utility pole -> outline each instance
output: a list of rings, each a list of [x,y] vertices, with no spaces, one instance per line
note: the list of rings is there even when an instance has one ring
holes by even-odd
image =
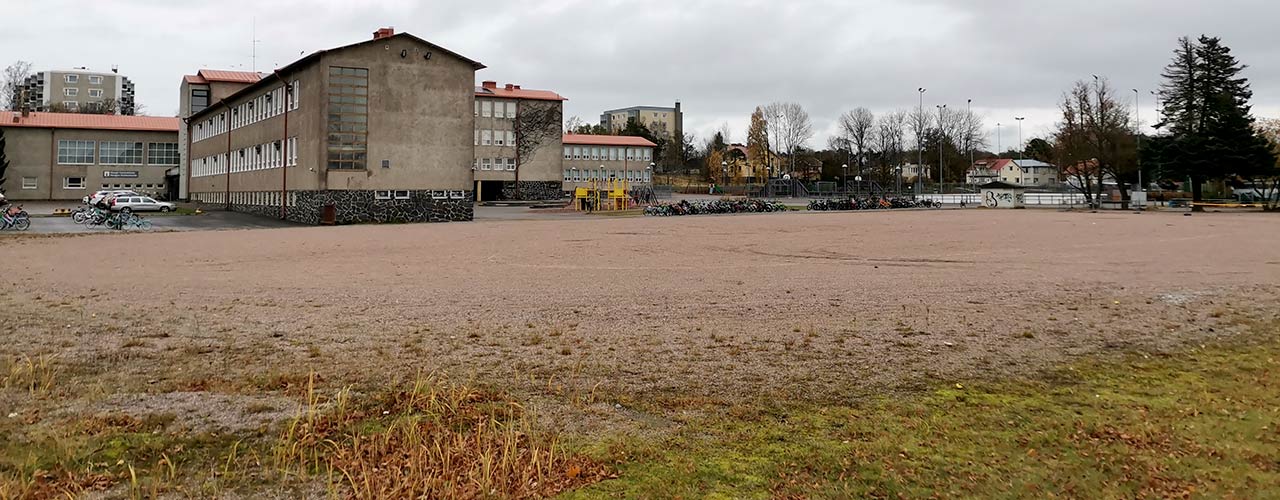
[[[948,106],[943,104],[937,106],[939,113],[939,121],[938,125],[939,133],[939,167],[938,194],[942,194],[943,190],[944,174],[944,145],[946,137],[943,126],[944,118],[944,112]]]
[[[1025,169],[1021,163],[1024,159],[1025,149],[1025,145],[1023,144],[1022,123],[1026,117],[1015,117],[1015,119],[1018,123],[1019,131],[1019,170],[1020,174],[1019,177],[1020,185],[1025,186]]]
[[[1140,110],[1138,106],[1139,102],[1139,91],[1135,88],[1133,91],[1135,95],[1135,130],[1136,152],[1136,159],[1138,178],[1138,186],[1140,191],[1145,191],[1145,187],[1143,184],[1142,167],[1141,140],[1142,136],[1141,131]]]
[[[918,196],[923,191],[923,180],[922,178],[924,141],[922,135],[924,131],[917,129],[918,157],[918,162],[916,167],[917,181],[914,195]],[[927,89],[922,87],[918,88],[919,98],[919,115],[921,120],[925,119],[923,112],[923,96]],[[923,127],[924,123],[918,123]]]

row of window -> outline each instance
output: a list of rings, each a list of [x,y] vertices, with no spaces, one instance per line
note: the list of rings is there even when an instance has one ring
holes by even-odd
[[[473,170],[480,170],[487,171],[491,170],[500,171],[504,170],[509,171],[516,171],[516,160],[513,158],[481,158],[473,161]]]
[[[144,165],[144,143],[125,141],[101,141],[101,143],[91,140],[58,140],[57,163],[65,165],[88,165],[96,163],[106,165]],[[147,165],[164,166],[179,165],[178,143],[145,143],[145,157]]]
[[[256,192],[230,192],[230,203],[236,205],[279,206],[284,199],[288,207],[296,206],[296,194],[292,192],[287,193],[287,198],[279,191],[258,191]],[[201,203],[214,204],[224,204],[228,202],[228,192],[213,192],[211,193],[191,193],[191,198]]]
[[[563,158],[567,160],[587,160],[610,161],[652,161],[652,148],[646,148],[573,146],[564,146],[564,153]]]
[[[407,200],[411,198],[411,192],[406,190],[378,190],[374,192],[375,194],[375,200]],[[466,199],[466,191],[455,191],[433,190],[430,194],[431,199]]]
[[[104,91],[101,89],[88,89],[88,96],[92,98],[100,98],[104,95]],[[78,97],[79,88],[73,88],[64,88],[64,97]]]
[[[196,124],[192,133],[192,142],[198,142],[225,133],[227,129],[228,115],[230,116],[230,126],[232,130],[256,123],[284,113],[287,99],[290,112],[299,109],[299,82],[295,79],[289,86],[287,94],[284,86],[275,87],[247,101],[233,107],[227,112],[212,116]],[[192,112],[198,111],[208,104],[208,93],[206,89],[193,89]],[[200,95],[196,96],[198,90]]]
[[[515,146],[515,135],[513,130],[475,130],[475,145],[483,145],[487,146],[491,145],[500,146]]]
[[[101,85],[103,82],[103,77],[100,75],[88,75],[88,83],[91,85]],[[64,77],[64,82],[68,84],[77,84],[79,81],[79,74],[66,74]]]
[[[517,111],[517,102],[507,100],[501,101],[476,99],[475,103],[475,116],[487,118],[504,118],[515,119]]]
[[[287,166],[296,166],[298,161],[297,144],[297,137],[292,137],[287,139],[287,144],[283,145],[279,140],[240,149],[232,152],[230,164],[231,172],[236,173],[279,168],[283,162]],[[227,173],[227,165],[226,154],[217,154],[193,160],[192,165],[192,177],[198,177],[222,175]]]
[[[563,172],[563,178],[564,182],[585,182],[595,180],[624,179],[629,181],[638,182],[650,182],[651,174],[650,170],[620,170],[574,169],[565,169]]]

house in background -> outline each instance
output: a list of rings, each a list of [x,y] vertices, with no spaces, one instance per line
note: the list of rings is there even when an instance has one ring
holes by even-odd
[[[563,190],[571,192],[578,187],[586,187],[593,181],[607,181],[611,179],[625,179],[634,184],[649,184],[652,179],[654,151],[656,144],[642,137],[626,136],[565,134],[562,138],[563,151],[562,162]]]
[[[601,114],[600,124],[612,133],[616,133],[624,129],[629,119],[634,119],[639,123],[644,125],[654,132],[672,138],[679,137],[683,132],[683,116],[681,104],[678,100],[673,107],[637,106],[606,111]]]
[[[200,69],[194,74],[184,76],[180,86],[180,97],[179,118],[185,120],[194,114],[200,112],[219,101],[262,79],[263,73],[206,69]],[[187,127],[181,127],[179,131],[179,140],[181,155],[179,168],[170,174],[172,181],[169,185],[173,199],[189,199],[188,177],[187,173],[190,144],[187,133]]]
[[[568,99],[552,91],[528,89],[510,83],[500,86],[494,81],[484,81],[475,91],[474,115],[475,119],[473,167],[477,202],[516,198],[518,176],[519,199],[542,200],[558,199],[563,195],[560,120],[546,124],[551,130],[544,136],[549,138],[532,151],[530,157],[520,158],[517,152],[516,120],[519,115],[534,106],[553,106],[556,116],[563,117],[563,102]]]
[[[1059,185],[1058,168],[1052,164],[1030,159],[1013,159],[996,158],[975,161],[966,173],[966,183],[980,185],[997,181],[1025,187],[1054,187]]]

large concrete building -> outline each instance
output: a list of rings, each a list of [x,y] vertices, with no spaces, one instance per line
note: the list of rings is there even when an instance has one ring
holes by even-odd
[[[652,131],[674,138],[680,136],[683,132],[683,115],[680,102],[677,101],[673,107],[637,106],[606,111],[601,116],[600,124],[612,133],[617,133],[625,128],[628,120],[633,119],[647,127]]]
[[[176,177],[166,178],[166,171],[179,164],[178,132],[179,120],[175,118],[32,112],[5,112],[0,115],[0,126],[5,138],[5,154],[10,164],[3,187],[6,197],[12,200],[75,200],[101,189],[129,189],[155,195],[165,193],[169,184],[176,181]]]
[[[135,115],[135,85],[127,78],[115,72],[93,72],[82,68],[74,70],[57,70],[43,71],[30,76],[15,88],[15,94],[12,98],[13,108],[34,111],[60,111],[75,112],[95,107],[103,107],[112,114]]]
[[[652,177],[655,144],[642,137],[603,135],[587,135],[569,134],[563,136],[562,175],[565,190],[570,191],[577,187],[586,187],[593,181],[606,181],[610,179],[626,179],[634,184],[650,184]]]
[[[539,200],[558,199],[562,193],[560,149],[564,97],[552,91],[524,89],[519,85],[509,84],[499,87],[496,81],[485,81],[476,89],[473,114],[475,118],[473,171],[476,199],[483,201],[518,198]],[[519,141],[530,141],[530,147],[517,148]],[[535,134],[521,128],[542,127]]]
[[[440,221],[471,220],[473,213],[475,146],[466,142],[466,133],[478,130],[473,111],[476,93],[474,73],[484,65],[417,37],[382,28],[369,40],[308,55],[190,114],[186,124],[191,145],[187,171],[191,200],[303,222]]]
[[[208,108],[212,104],[222,100],[250,85],[256,83],[263,78],[263,73],[202,69],[195,74],[184,76],[180,85],[179,116],[185,123],[189,117]],[[179,132],[179,141],[181,153],[180,165],[187,165],[190,146],[187,133],[188,127],[182,126]],[[175,199],[189,199],[188,175],[178,175],[179,182],[176,188]]]

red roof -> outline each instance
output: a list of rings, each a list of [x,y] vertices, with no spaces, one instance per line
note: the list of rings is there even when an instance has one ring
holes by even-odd
[[[252,72],[222,70],[202,69],[195,75],[185,75],[184,79],[187,83],[194,84],[205,84],[212,82],[249,83],[255,83],[261,79],[264,75],[258,73]]]
[[[522,89],[517,87],[511,88],[494,88],[481,86],[475,88],[475,95],[478,97],[484,97],[514,99],[539,100],[550,101],[566,101],[568,99],[552,91],[544,90]]]
[[[986,159],[975,161],[974,165],[970,168],[970,172],[974,172],[979,169],[985,169],[994,172],[1000,172],[1012,162],[1012,159]]]
[[[572,134],[565,134],[562,141],[565,144],[588,145],[617,146],[655,147],[657,145],[642,137],[634,136],[598,135]]]
[[[28,117],[22,117],[20,112],[0,114],[0,127],[16,127],[66,129],[79,129],[145,131],[177,132],[181,121],[175,117],[132,116],[65,113],[31,112]]]

